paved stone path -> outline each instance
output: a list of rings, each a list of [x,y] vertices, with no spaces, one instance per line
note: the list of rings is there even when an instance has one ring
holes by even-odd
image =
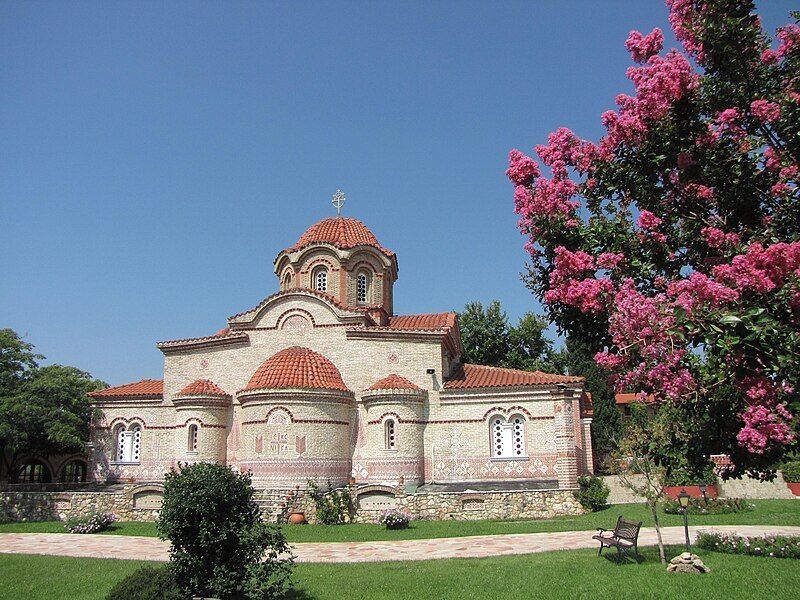
[[[540,533],[392,541],[364,542],[302,543],[292,545],[297,562],[339,563],[486,557],[491,556],[514,555],[568,549],[597,548],[597,542],[591,539],[595,531],[571,531],[565,532]],[[168,560],[168,543],[155,538],[130,536],[28,533],[0,533],[0,553],[12,553],[164,561]],[[730,526],[704,526],[690,527],[690,539],[694,542],[698,531],[712,531],[750,536],[771,535],[785,535],[800,536],[800,526],[734,525]],[[665,544],[684,544],[684,532],[682,527],[666,527],[661,530]],[[656,536],[654,528],[642,528],[639,538],[639,546],[656,545]]]

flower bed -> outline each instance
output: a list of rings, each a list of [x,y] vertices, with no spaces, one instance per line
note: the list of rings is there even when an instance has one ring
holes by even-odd
[[[408,528],[413,516],[407,512],[394,509],[383,512],[379,519],[379,523],[385,525],[387,529],[391,529],[396,530]]]
[[[756,506],[744,500],[736,498],[714,499],[709,498],[706,502],[701,498],[689,497],[688,514],[702,515],[709,514],[728,514],[741,512],[752,511]],[[664,506],[664,512],[671,514],[682,514],[682,509],[679,501],[667,501]]]
[[[754,537],[745,537],[733,535],[726,535],[715,533],[703,532],[698,535],[696,546],[703,549],[718,552],[756,556],[800,559],[800,537],[778,536]]]
[[[87,517],[72,519],[68,520],[65,524],[65,528],[71,533],[75,533],[88,534],[100,532],[108,529],[113,522],[117,521],[116,516],[112,513],[96,513]]]

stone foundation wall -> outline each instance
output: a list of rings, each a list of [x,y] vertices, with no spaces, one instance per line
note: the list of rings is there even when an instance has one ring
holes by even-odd
[[[113,512],[120,521],[148,521],[153,522],[157,520],[163,492],[162,486],[156,484],[127,485],[113,491],[60,491],[56,492],[0,490],[0,514],[12,520],[21,521],[45,521],[60,520],[88,516],[94,513]]]

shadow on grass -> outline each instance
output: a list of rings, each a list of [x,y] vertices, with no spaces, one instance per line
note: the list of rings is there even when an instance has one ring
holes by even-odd
[[[284,597],[285,600],[313,600],[314,597],[304,590],[302,589],[294,588],[287,592],[287,593]]]

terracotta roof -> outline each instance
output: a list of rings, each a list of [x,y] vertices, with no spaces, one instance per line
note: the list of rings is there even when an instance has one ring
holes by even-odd
[[[98,398],[113,397],[135,396],[140,397],[144,396],[157,398],[163,396],[163,380],[145,379],[138,382],[126,384],[119,386],[111,387],[101,390],[88,393],[89,396]]]
[[[445,384],[445,389],[461,389],[545,385],[550,385],[564,383],[577,383],[583,381],[582,377],[568,376],[544,373],[539,371],[534,372],[519,370],[468,364],[464,364]]]
[[[320,221],[309,227],[296,243],[291,247],[286,249],[287,252],[292,252],[316,243],[327,243],[341,249],[348,249],[363,245],[372,246],[391,258],[395,253],[381,246],[372,232],[360,221],[356,219],[340,217],[334,217]]]
[[[378,381],[369,387],[368,390],[404,389],[416,390],[420,390],[421,388],[409,380],[396,374],[390,374],[390,375]]]
[[[615,396],[615,403],[618,405],[626,405],[630,404],[635,401],[638,401],[638,393],[616,393]],[[649,404],[655,401],[653,395],[648,395],[645,400],[645,404]]]
[[[212,396],[227,397],[229,395],[212,381],[205,379],[198,379],[185,387],[177,394],[180,396]]]
[[[419,330],[430,329],[448,329],[454,327],[456,322],[457,313],[453,312],[446,313],[405,315],[392,316],[389,320],[388,328],[393,329],[415,329]]]
[[[333,363],[322,355],[304,347],[294,346],[280,351],[265,361],[255,372],[244,390],[286,388],[325,389],[344,391],[349,391],[345,385],[339,371]]]
[[[221,329],[214,334],[214,337],[226,336],[230,334],[230,327],[226,327]]]

